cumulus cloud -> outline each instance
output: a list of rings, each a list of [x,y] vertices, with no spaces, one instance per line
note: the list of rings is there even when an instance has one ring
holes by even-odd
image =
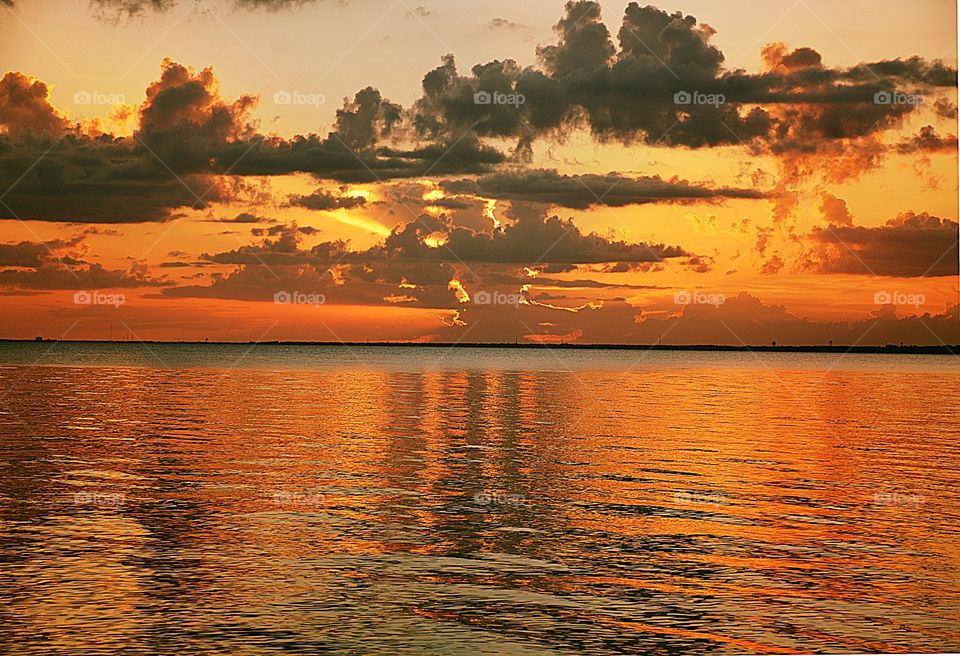
[[[421,97],[406,110],[373,87],[362,88],[337,111],[334,127],[327,135],[309,134],[286,138],[261,133],[251,114],[258,100],[248,93],[231,100],[222,96],[212,68],[196,70],[164,59],[159,79],[148,86],[132,139],[71,125],[49,102],[47,85],[18,72],[4,75],[0,92],[0,183],[19,181],[0,217],[60,221],[126,222],[167,220],[184,211],[231,198],[238,190],[222,177],[267,176],[306,173],[320,179],[353,184],[459,174],[483,176],[476,184],[503,187],[507,197],[522,197],[505,165],[529,160],[537,140],[552,140],[584,127],[596,140],[690,148],[736,145],[751,153],[770,153],[781,159],[784,178],[795,181],[815,171],[829,180],[844,180],[878,164],[886,152],[947,151],[955,142],[953,135],[939,136],[932,127],[899,144],[884,144],[883,132],[899,127],[918,105],[874,102],[875,93],[903,90],[931,95],[939,116],[954,108],[937,96],[938,89],[956,86],[956,71],[941,62],[912,57],[831,69],[813,49],[773,43],[762,50],[765,70],[755,73],[725,67],[723,53],[711,42],[715,31],[692,16],[629,3],[614,38],[595,1],[570,0],[556,26],[557,42],[538,48],[538,65],[522,67],[508,58],[480,64],[461,75],[451,54],[423,77]],[[559,205],[580,208],[591,205],[588,187],[611,188],[603,204],[759,196],[751,190],[714,189],[670,178],[562,177],[552,172],[528,171],[522,179],[545,198],[555,195]],[[167,8],[169,2],[126,0],[112,4],[132,12]],[[691,92],[724,98],[725,102],[677,102],[674,94]],[[515,103],[477,102],[476,93],[523,97]],[[513,153],[501,152],[491,139],[513,140]],[[250,2],[245,5],[281,8],[294,2]],[[295,199],[323,206],[329,198]],[[27,166],[45,153],[42,163],[31,170]]]
[[[23,131],[30,131],[41,134],[59,136],[68,126],[68,122],[49,101],[49,88],[44,82],[28,76],[21,72],[6,72],[0,80],[0,134],[17,134]]]
[[[517,137],[517,154],[528,154],[533,140],[563,134],[584,125],[597,139],[695,148],[739,144],[753,151],[810,156],[844,141],[869,138],[899,125],[918,105],[874,102],[876,93],[956,87],[956,71],[939,61],[929,62],[917,57],[860,64],[849,68],[826,68],[819,53],[805,46],[791,50],[783,44],[771,44],[762,51],[768,70],[755,74],[723,68],[724,54],[710,42],[715,31],[694,17],[630,3],[624,13],[616,44],[602,19],[599,3],[585,0],[567,2],[563,16],[556,26],[558,43],[538,48],[539,67],[520,68],[513,60],[498,60],[473,67],[470,75],[460,75],[452,56],[445,57],[443,65],[424,76],[422,97],[413,107],[414,121],[422,134],[433,136],[458,134],[468,126],[481,136]],[[505,104],[477,104],[471,101],[475,93],[520,93],[525,101],[516,107]],[[676,93],[705,95],[724,100],[713,102],[676,102]]]

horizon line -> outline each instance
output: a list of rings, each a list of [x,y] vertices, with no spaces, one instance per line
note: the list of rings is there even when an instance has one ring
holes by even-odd
[[[554,349],[581,350],[653,350],[668,351],[765,352],[828,353],[895,354],[941,354],[960,355],[960,345],[919,345],[887,344],[883,346],[818,344],[806,345],[785,345],[774,342],[766,345],[678,344],[639,344],[583,343],[455,342],[370,341],[239,340],[235,341],[217,340],[121,340],[38,338],[0,338],[0,343],[56,343],[79,344],[139,344],[188,346],[195,345],[224,346],[228,345],[287,346],[373,347],[478,348]]]

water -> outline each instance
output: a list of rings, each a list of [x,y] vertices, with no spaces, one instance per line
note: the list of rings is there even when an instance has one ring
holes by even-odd
[[[501,654],[884,652],[960,651],[960,421],[960,359],[938,356],[543,351],[298,347],[24,344],[0,344],[0,652],[22,654]]]

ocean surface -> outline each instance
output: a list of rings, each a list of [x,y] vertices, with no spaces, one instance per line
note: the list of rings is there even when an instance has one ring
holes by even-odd
[[[223,345],[0,343],[0,654],[588,654],[960,652],[960,358],[939,356]]]

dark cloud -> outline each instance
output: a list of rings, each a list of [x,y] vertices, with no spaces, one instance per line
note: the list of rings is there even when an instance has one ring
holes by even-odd
[[[534,215],[496,229],[492,234],[478,233],[465,228],[451,227],[444,219],[425,216],[394,230],[385,240],[385,250],[389,255],[416,260],[433,260],[467,262],[490,262],[532,265],[546,263],[658,262],[665,259],[687,255],[683,248],[661,244],[631,243],[610,240],[597,234],[583,234],[571,221],[552,216]],[[442,245],[432,246],[427,238],[440,234],[446,239]]]
[[[922,127],[918,134],[902,140],[897,146],[897,151],[903,154],[910,154],[920,152],[937,152],[956,153],[958,148],[958,139],[956,135],[951,134],[940,136],[932,125]]]
[[[344,182],[367,182],[423,176],[428,173],[483,173],[505,160],[502,154],[470,137],[448,145],[441,143],[417,147],[411,150],[365,147],[387,136],[395,124],[397,107],[381,99],[378,92],[365,90],[339,112],[337,126],[344,133],[332,132],[325,139],[313,134],[288,140],[258,135],[249,114],[257,100],[249,95],[230,102],[221,98],[212,68],[196,71],[164,59],[159,79],[148,87],[145,100],[139,109],[140,125],[132,138],[86,133],[78,126],[68,126],[46,99],[47,87],[20,74],[6,74],[3,86],[8,102],[0,107],[0,186],[5,190],[0,218],[74,222],[111,223],[161,221],[177,217],[178,209],[205,209],[212,203],[235,199],[250,191],[241,177],[301,173]]]
[[[226,182],[211,176],[182,173],[178,177],[152,157],[139,154],[136,141],[106,137],[92,138],[71,133],[59,139],[16,138],[0,135],[0,184],[7,192],[0,207],[0,218],[66,222],[103,223],[134,223],[172,219],[180,208],[207,208],[209,204],[233,197],[233,190]]]
[[[742,292],[735,296],[726,297],[722,305],[692,304],[683,306],[682,311],[666,318],[653,314],[641,313],[638,319],[636,338],[641,343],[751,345],[766,345],[775,342],[782,345],[816,345],[831,342],[844,345],[883,345],[891,343],[928,344],[939,338],[945,343],[960,343],[960,325],[955,305],[940,314],[897,318],[892,308],[875,310],[869,318],[853,321],[814,321],[796,316],[782,306],[765,304],[755,296]]]
[[[190,207],[199,209],[246,194],[241,177],[305,173],[321,180],[358,184],[427,177],[477,175],[476,189],[502,193],[502,198],[523,198],[577,208],[598,204],[591,189],[608,205],[762,197],[756,190],[720,189],[654,176],[630,179],[618,175],[565,177],[553,172],[509,173],[504,165],[528,160],[537,139],[555,139],[583,126],[598,140],[692,148],[741,144],[750,154],[771,153],[780,157],[785,178],[795,181],[815,171],[829,180],[844,180],[878,163],[887,151],[948,150],[955,138],[924,128],[918,136],[891,147],[878,140],[883,131],[899,127],[918,105],[874,102],[876,92],[901,90],[936,95],[938,87],[956,87],[955,69],[917,57],[861,64],[848,68],[828,68],[814,50],[774,44],[763,49],[767,69],[756,74],[724,67],[724,55],[711,41],[714,31],[693,17],[629,3],[614,41],[595,1],[571,0],[557,26],[557,43],[539,48],[539,67],[522,67],[507,59],[475,65],[468,75],[460,75],[451,55],[422,79],[423,95],[407,111],[372,87],[362,88],[338,110],[333,131],[285,138],[261,134],[251,115],[258,99],[248,94],[229,101],[221,96],[212,68],[197,71],[165,59],[159,79],[148,86],[134,137],[120,138],[72,126],[48,102],[46,85],[19,73],[7,73],[0,89],[0,182],[5,188],[17,183],[0,206],[0,218],[114,223],[169,220]],[[677,92],[724,95],[725,103],[675,103]],[[516,104],[476,101],[476,93],[516,94]],[[168,3],[131,1],[111,4],[133,11],[164,8]],[[321,195],[298,197],[295,202],[328,206],[332,200]],[[485,141],[496,138],[516,143],[510,155]],[[473,228],[483,227],[475,208],[464,209]],[[258,2],[249,5],[280,7],[296,3]],[[937,99],[935,106],[941,114],[953,109]]]
[[[956,276],[958,272],[958,222],[931,216],[925,213],[910,213],[902,214],[878,227],[838,225],[814,229],[812,236],[818,247],[810,266],[823,273],[841,273],[904,277]]]
[[[246,245],[232,251],[201,255],[201,260],[219,264],[254,265],[273,266],[277,265],[314,264],[321,266],[328,266],[349,255],[346,242],[325,242],[310,249],[301,249],[300,245],[303,237],[318,234],[319,230],[310,226],[302,227],[295,224],[280,224],[264,228],[253,228],[250,233],[263,238],[259,244]]]
[[[146,98],[139,111],[139,128],[134,136],[141,146],[175,172],[203,172],[211,155],[229,144],[246,141],[255,135],[255,130],[248,117],[258,100],[253,96],[244,95],[230,104],[221,98],[213,69],[209,67],[197,72],[166,58],[161,65],[161,77],[146,88]]]
[[[823,217],[830,225],[841,226],[853,226],[853,218],[849,210],[845,201],[828,193],[824,193],[822,197],[822,202],[819,208]]]
[[[28,270],[0,270],[0,286],[10,286],[35,290],[71,290],[158,287],[173,284],[167,281],[153,279],[149,276],[145,264],[135,265],[126,271],[105,269],[102,265],[95,263],[82,267],[72,267],[61,264],[46,263],[37,268]]]
[[[34,290],[61,290],[157,287],[172,284],[165,280],[153,278],[145,262],[134,261],[127,270],[110,270],[99,264],[86,262],[81,258],[88,249],[85,243],[85,234],[70,238],[43,242],[24,242],[0,244],[0,267],[11,267],[0,269],[0,288]]]
[[[49,89],[45,83],[18,72],[7,72],[0,80],[0,134],[16,134],[27,130],[40,134],[60,136],[68,125],[68,121],[49,103]]]
[[[609,299],[572,306],[557,305],[549,295],[537,295],[541,300],[514,306],[466,304],[435,338],[440,341],[455,342],[465,339],[478,342],[512,343],[516,339],[545,343],[664,344],[732,345],[814,345],[832,342],[841,345],[929,344],[939,339],[948,344],[960,343],[960,327],[956,305],[941,313],[898,318],[891,308],[876,310],[869,318],[853,321],[814,321],[796,316],[782,306],[766,304],[748,293],[739,293],[719,305],[689,304],[666,315],[662,312],[648,313],[619,299]]]
[[[470,75],[459,75],[452,55],[423,78],[423,95],[412,108],[413,122],[422,136],[449,138],[469,130],[481,136],[517,138],[516,155],[528,156],[534,140],[562,135],[583,125],[599,140],[696,148],[739,144],[752,151],[813,156],[837,144],[866,139],[898,126],[919,104],[875,102],[876,93],[904,91],[927,93],[956,85],[956,71],[939,61],[929,62],[918,57],[860,64],[850,68],[826,68],[818,52],[802,47],[791,51],[781,43],[763,49],[768,70],[758,73],[723,68],[724,54],[709,42],[715,31],[692,17],[630,3],[625,11],[616,46],[602,21],[598,2],[569,1],[557,28],[558,44],[538,48],[540,67],[520,68],[512,59],[473,66]],[[474,93],[521,94],[523,103],[477,104]],[[698,94],[724,100],[683,103],[674,101],[677,93]],[[818,164],[829,167],[832,161],[822,158]]]
[[[75,248],[83,242],[83,235],[68,239],[39,242],[22,241],[18,243],[0,243],[0,266],[35,268],[50,260],[59,260],[61,256],[71,257],[66,252]]]
[[[565,13],[555,27],[558,37],[558,44],[538,47],[537,54],[549,74],[558,77],[575,73],[590,72],[605,66],[616,52],[608,29],[601,21],[601,8],[598,2],[583,0],[571,0],[565,4]]]
[[[346,103],[344,107],[336,112],[336,128],[340,139],[351,148],[359,150],[372,146],[389,136],[402,118],[402,107],[383,98],[378,90],[368,87],[357,92],[353,101]]]
[[[329,211],[339,209],[350,209],[365,206],[367,201],[363,196],[341,196],[320,189],[308,195],[292,195],[287,202],[291,206],[297,206],[319,211]]]
[[[477,178],[441,182],[441,188],[453,194],[471,194],[484,197],[532,202],[577,209],[601,205],[616,207],[637,204],[701,201],[716,201],[729,198],[759,199],[764,197],[763,192],[749,189],[715,188],[694,184],[678,178],[664,179],[658,176],[628,178],[615,173],[604,175],[587,174],[581,175],[561,175],[556,170],[529,169],[513,172],[495,173]]]
[[[276,219],[265,217],[248,212],[241,212],[234,217],[229,219],[209,219],[210,222],[223,223],[248,224],[276,224]]]

